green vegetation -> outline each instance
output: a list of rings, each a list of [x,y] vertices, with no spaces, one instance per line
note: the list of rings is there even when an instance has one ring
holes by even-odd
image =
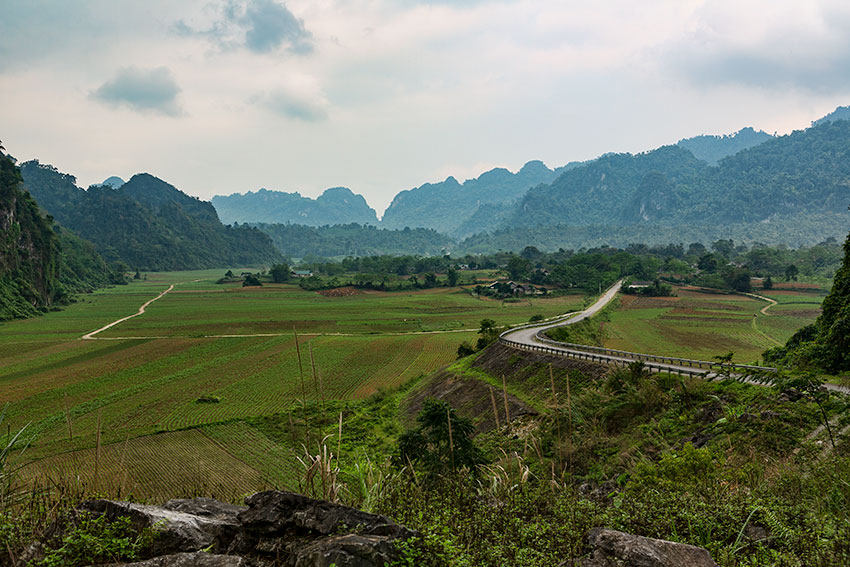
[[[12,431],[32,421],[24,433],[30,448],[10,458],[28,484],[45,474],[56,487],[76,478],[71,494],[96,492],[158,500],[205,493],[236,501],[246,492],[277,485],[381,512],[421,532],[422,540],[404,550],[405,561],[413,565],[550,565],[583,555],[583,533],[598,525],[707,547],[723,567],[763,564],[842,564],[848,557],[846,516],[847,442],[840,432],[848,424],[846,400],[785,383],[774,388],[649,374],[638,365],[615,371],[583,362],[555,361],[494,345],[428,378],[416,379],[450,363],[460,342],[496,332],[501,325],[575,310],[583,297],[555,295],[505,304],[444,286],[412,292],[373,292],[334,296],[305,291],[295,285],[266,283],[262,288],[243,288],[239,282],[216,284],[222,270],[150,275],[127,286],[99,291],[62,312],[0,326],[0,353],[9,363],[0,379],[11,400]],[[680,289],[677,297],[624,296],[603,327],[607,333],[620,314],[645,309],[636,302],[668,302],[678,315],[726,319],[733,313],[748,324],[765,303],[754,298]],[[814,312],[821,297],[799,283],[775,285],[775,319],[793,328],[803,306]],[[146,313],[98,334],[107,341],[78,341],[80,335],[134,311],[172,283],[181,284],[149,306]],[[51,516],[45,509],[40,518],[0,533],[12,553]],[[822,423],[831,425],[836,447],[827,453],[815,432]],[[426,402],[412,415],[412,399],[438,392],[443,400]],[[473,329],[460,332],[394,334],[403,331]],[[582,325],[596,331],[599,319]],[[293,324],[300,335],[296,349]]]
[[[517,361],[489,349],[472,364],[478,372],[485,371],[493,382],[505,371],[509,386],[522,396],[549,401],[543,414],[514,425],[508,430],[482,429],[475,440],[491,464],[479,468],[480,478],[446,472],[426,485],[416,480],[407,467],[399,480],[386,485],[375,509],[422,532],[421,548],[407,550],[412,565],[551,565],[583,556],[583,535],[594,526],[607,526],[632,533],[704,546],[721,566],[845,564],[850,555],[846,517],[848,471],[847,440],[840,441],[834,451],[825,450],[815,435],[822,410],[812,400],[789,401],[785,385],[767,388],[732,382],[710,382],[664,375],[650,375],[637,367],[589,375],[567,362],[551,368],[536,356],[522,354]],[[848,401],[831,398],[821,407],[831,419],[847,423]],[[464,408],[469,401],[450,397],[453,406]]]
[[[156,536],[155,529],[147,528],[138,533],[132,525],[130,517],[119,517],[111,521],[105,516],[94,518],[84,514],[55,547],[48,547],[45,552],[45,558],[35,564],[36,567],[81,567],[95,563],[133,562],[140,559],[141,554],[150,548]]]
[[[408,464],[426,472],[433,477],[441,475],[446,471],[454,472],[464,469],[468,472],[475,472],[475,467],[484,461],[480,450],[473,442],[472,438],[475,428],[470,419],[459,416],[453,408],[445,402],[431,398],[425,401],[422,409],[417,416],[418,428],[406,431],[399,437],[397,453],[394,457],[397,465],[402,467]]]
[[[461,341],[474,341],[481,318],[492,319],[500,325],[522,323],[537,312],[551,316],[576,309],[582,297],[573,295],[508,303],[477,298],[458,289],[443,287],[406,293],[365,292],[336,296],[304,291],[295,285],[266,283],[261,287],[242,287],[240,281],[217,285],[221,270],[180,273],[150,273],[128,285],[96,291],[61,312],[0,325],[0,382],[10,404],[11,427],[18,428],[31,421],[27,434],[31,447],[16,463],[28,479],[37,472],[53,478],[75,477],[87,486],[145,497],[169,497],[169,483],[216,488],[220,494],[235,495],[274,484],[296,488],[293,463],[303,438],[278,444],[246,419],[297,414],[306,391],[308,409],[366,399],[383,388],[396,388],[452,362]],[[175,289],[149,305],[145,313],[81,342],[80,336],[137,311],[140,305],[157,296],[172,283]],[[93,478],[97,423],[101,422],[100,479]],[[302,387],[293,327],[297,328],[306,386]],[[287,464],[272,465],[272,456]]]

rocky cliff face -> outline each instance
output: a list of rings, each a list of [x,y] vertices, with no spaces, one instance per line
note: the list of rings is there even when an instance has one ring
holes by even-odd
[[[35,201],[21,188],[22,182],[19,170],[9,157],[0,152],[0,320],[31,316],[48,307],[57,299],[60,289],[57,283],[57,269],[58,249],[57,238],[52,229],[52,219],[43,217]]]

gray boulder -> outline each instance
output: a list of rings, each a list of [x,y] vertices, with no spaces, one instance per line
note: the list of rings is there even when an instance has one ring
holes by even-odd
[[[328,567],[332,565],[339,567],[371,567],[383,565],[390,565],[395,556],[390,539],[384,536],[348,534],[340,536],[322,539],[313,544],[301,549],[296,552],[293,563],[294,567]]]
[[[707,551],[701,547],[633,535],[605,528],[596,528],[587,533],[588,544],[593,548],[591,556],[580,561],[581,567],[718,567]]]
[[[123,564],[114,564],[110,567],[225,567],[252,567],[253,565],[250,561],[242,557],[225,555],[218,555],[201,552],[193,553],[179,553],[162,556],[138,562]]]
[[[349,507],[282,491],[265,491],[246,498],[247,509],[239,514],[241,529],[227,553],[252,557],[263,563],[277,562],[295,567],[325,567],[335,564],[339,567],[370,567],[388,565],[393,557],[393,541],[411,537],[415,533],[383,516],[368,513]]]

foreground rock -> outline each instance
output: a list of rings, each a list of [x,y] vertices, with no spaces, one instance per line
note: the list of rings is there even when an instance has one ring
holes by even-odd
[[[256,564],[245,558],[237,556],[211,554],[203,552],[196,552],[194,553],[179,553],[156,557],[143,561],[121,565],[124,567],[251,567]]]
[[[593,550],[591,556],[578,563],[582,567],[718,567],[707,551],[701,547],[633,535],[605,528],[596,528],[587,533],[587,540]]]
[[[135,530],[150,528],[158,532],[148,559],[127,565],[138,567],[243,567],[281,565],[295,567],[379,567],[388,565],[397,559],[393,544],[416,534],[383,516],[366,513],[356,509],[287,492],[269,491],[256,494],[246,499],[247,506],[236,506],[205,498],[169,501],[163,507],[105,500],[93,500],[82,503],[65,522],[57,523],[49,532],[45,541],[47,545],[56,545],[80,515],[105,516],[111,520],[128,516]],[[39,560],[45,551],[40,543],[30,548],[29,560]]]
[[[155,556],[178,552],[190,552],[204,550],[219,552],[226,550],[232,540],[237,536],[240,526],[238,515],[248,507],[231,505],[207,498],[198,498],[189,500],[172,500],[161,506],[155,506],[105,500],[94,500],[85,502],[78,507],[77,512],[87,512],[96,517],[104,515],[111,520],[121,517],[129,517],[136,531],[151,527],[158,532],[151,551]]]
[[[247,499],[248,509],[240,514],[241,530],[229,549],[229,553],[251,557],[265,564],[273,564],[279,559],[283,564],[298,567],[326,567],[334,564],[338,567],[365,567],[388,565],[394,557],[393,541],[410,538],[414,533],[382,516],[366,513],[356,509],[313,499],[289,492],[269,491],[255,494]]]

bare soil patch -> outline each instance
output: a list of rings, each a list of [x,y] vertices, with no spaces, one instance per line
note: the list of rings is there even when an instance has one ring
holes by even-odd
[[[464,376],[458,376],[444,369],[432,376],[425,386],[417,390],[407,401],[406,414],[408,425],[415,424],[415,417],[422,408],[425,400],[435,398],[446,401],[462,416],[471,419],[476,427],[476,433],[481,433],[495,429],[496,425],[492,407],[492,400],[490,396],[490,384]],[[537,415],[535,410],[511,394],[507,395],[511,422],[523,417]],[[505,423],[503,391],[494,389],[501,426]]]
[[[326,297],[347,297],[360,295],[364,295],[364,291],[350,286],[336,288],[325,290],[321,290],[316,293]]]

